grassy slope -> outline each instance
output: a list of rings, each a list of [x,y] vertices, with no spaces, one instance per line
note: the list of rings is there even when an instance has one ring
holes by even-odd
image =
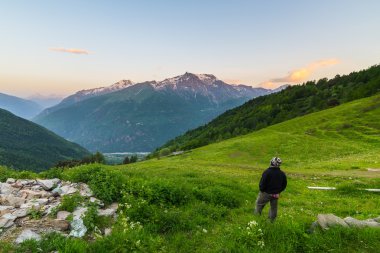
[[[380,95],[372,97],[359,100],[334,108],[284,122],[250,134],[197,149],[184,155],[139,163],[127,169],[134,174],[152,178],[166,178],[174,181],[181,185],[210,188],[221,186],[232,190],[245,204],[240,208],[231,212],[231,216],[220,224],[216,223],[212,234],[194,243],[190,243],[189,249],[195,247],[202,251],[213,248],[223,249],[227,243],[221,235],[226,227],[236,226],[252,219],[252,209],[257,192],[258,182],[262,171],[272,156],[277,155],[284,160],[283,168],[289,175],[289,185],[280,202],[280,215],[278,222],[286,227],[277,227],[284,235],[268,232],[273,245],[268,245],[268,252],[294,250],[295,239],[290,231],[286,231],[290,220],[300,226],[308,226],[319,213],[333,213],[342,217],[350,216],[362,219],[380,216],[380,199],[378,194],[354,190],[358,188],[380,188],[380,180],[378,175],[366,171],[366,168],[380,168]],[[317,236],[310,239],[325,245],[320,248],[308,249],[316,252],[332,248],[343,253],[349,249],[355,251],[360,249],[364,252],[375,252],[376,244],[370,236],[362,243],[358,243],[358,238],[362,239],[360,233],[354,233],[352,241],[340,235],[331,241],[326,238],[335,235]],[[335,192],[311,191],[305,187],[310,185],[319,186],[336,186],[340,190]],[[177,247],[186,247],[179,242],[171,246],[173,250]],[[277,245],[276,240],[286,248]]]
[[[380,216],[380,199],[378,194],[361,191],[356,188],[374,188],[380,186],[380,177],[365,171],[366,167],[380,167],[380,158],[378,154],[380,150],[380,95],[373,97],[356,101],[328,110],[312,114],[273,126],[251,134],[197,149],[181,156],[156,159],[126,166],[104,166],[96,165],[84,166],[61,172],[51,172],[50,176],[58,176],[70,181],[85,181],[99,194],[107,193],[114,200],[124,202],[118,194],[120,189],[129,190],[135,195],[127,201],[132,206],[124,212],[134,221],[141,221],[145,229],[135,237],[117,230],[107,239],[100,239],[86,248],[91,252],[110,251],[118,247],[127,247],[125,239],[140,240],[145,252],[149,252],[150,236],[156,238],[159,245],[153,251],[160,249],[167,252],[371,252],[377,252],[380,246],[380,229],[332,229],[326,232],[317,231],[313,234],[304,233],[319,213],[333,213],[341,217],[351,216],[362,220]],[[280,155],[284,161],[283,168],[287,173],[289,180],[288,187],[280,199],[279,216],[274,224],[267,223],[264,215],[260,218],[252,215],[254,203],[258,192],[258,182],[272,155]],[[247,235],[247,223],[252,220],[258,221],[258,227],[263,230],[265,246],[262,250],[257,245],[257,238]],[[86,242],[68,241],[57,248],[63,252],[68,249],[80,248]],[[306,189],[308,185],[327,186],[338,186],[338,191],[314,191]]]

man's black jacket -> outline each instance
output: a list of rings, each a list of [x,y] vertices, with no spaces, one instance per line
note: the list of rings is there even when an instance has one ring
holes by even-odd
[[[271,167],[269,168],[263,172],[259,185],[260,191],[270,194],[278,194],[284,190],[286,190],[285,189],[287,185],[287,179],[285,173],[282,171],[277,167]]]

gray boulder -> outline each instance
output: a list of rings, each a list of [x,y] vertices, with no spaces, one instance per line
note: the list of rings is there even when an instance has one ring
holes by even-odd
[[[72,229],[69,235],[75,237],[82,237],[86,234],[87,230],[86,226],[84,224],[82,219],[74,219],[71,223],[71,229]]]
[[[34,240],[38,241],[41,240],[41,236],[38,234],[29,229],[26,229],[21,232],[21,233],[17,238],[15,241],[16,244],[19,244],[27,240]]]
[[[332,214],[318,214],[317,221],[318,225],[323,229],[327,229],[331,227],[337,226],[348,227],[348,225],[344,220],[339,217]]]
[[[349,217],[347,217],[343,219],[350,227],[360,227],[358,228],[367,227],[380,227],[380,223],[377,222],[373,220],[365,220],[365,221],[354,219],[356,218]]]
[[[54,188],[60,181],[59,179],[55,179],[43,180],[37,179],[37,183],[45,190],[50,190]]]

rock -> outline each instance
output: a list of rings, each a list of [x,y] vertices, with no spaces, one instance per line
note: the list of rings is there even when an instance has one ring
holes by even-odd
[[[25,208],[20,209],[22,208],[18,209],[15,210],[17,211],[12,212],[12,215],[16,216],[17,218],[21,218],[27,216],[29,212],[29,210]]]
[[[11,194],[16,190],[17,192],[17,189],[16,189],[9,184],[7,183],[0,183],[0,194],[4,194],[7,195]]]
[[[59,187],[57,187],[51,191],[52,195],[52,196],[57,197],[61,195],[62,195],[63,192],[61,188]]]
[[[12,178],[8,178],[6,181],[7,184],[12,184],[16,182],[16,180]]]
[[[11,213],[14,209],[14,207],[12,206],[2,206],[1,204],[0,209],[0,217],[5,214],[7,213]]]
[[[19,207],[22,209],[33,209],[37,210],[40,209],[40,205],[38,203],[34,202],[28,202],[23,204]]]
[[[53,209],[60,205],[60,202],[56,202],[54,203],[53,203],[49,205],[44,206],[43,210],[41,211],[45,212],[43,213],[47,215],[51,213]]]
[[[116,212],[116,210],[114,209],[109,208],[107,209],[99,209],[98,211],[98,215],[101,216],[107,216],[105,217],[113,216]]]
[[[118,208],[118,203],[112,203],[109,207],[109,208],[114,209],[115,209],[115,212]]]
[[[59,211],[57,214],[57,220],[66,220],[67,218],[71,213],[72,212],[64,211]]]
[[[20,235],[19,235],[15,241],[15,243],[19,244],[27,240],[34,240],[38,241],[41,240],[41,236],[29,229],[25,229],[27,230],[23,230]]]
[[[74,210],[73,214],[73,218],[74,220],[77,219],[81,219],[87,211],[87,207],[78,207]]]
[[[25,190],[20,190],[21,197],[25,199],[30,199],[43,198],[50,197],[51,195],[51,194],[45,191],[41,191]]]
[[[93,192],[92,191],[87,184],[85,184],[81,183],[79,186],[79,192],[81,196],[87,197],[91,197],[93,196]]]
[[[43,180],[37,179],[37,183],[42,187],[43,187],[44,190],[50,190],[54,188],[60,181],[59,179],[55,178],[56,179]]]
[[[43,187],[40,185],[35,185],[31,187],[31,190],[34,191],[39,191],[43,190]]]
[[[43,205],[47,205],[49,203],[49,199],[45,198],[41,198],[39,199],[35,199],[31,200],[31,202],[36,203],[37,203],[41,206]]]
[[[92,203],[95,203],[100,206],[104,206],[104,203],[98,199],[94,197],[90,197],[89,201]]]
[[[0,220],[0,229],[4,228],[8,228],[14,225],[14,220],[1,217]]]
[[[54,229],[56,229],[60,231],[65,231],[69,230],[70,224],[68,221],[64,220],[61,220],[57,219],[52,221],[52,226],[53,224]]]
[[[22,186],[31,186],[35,184],[37,182],[34,180],[20,179],[16,181],[16,184],[18,184]]]
[[[5,205],[3,204],[15,207],[19,207],[26,202],[24,198],[17,197],[13,195],[3,195],[3,193],[0,197],[0,204]]]
[[[65,185],[60,188],[62,192],[60,195],[67,195],[72,194],[78,191],[79,190],[74,187],[70,185]]]
[[[380,216],[378,217],[373,219],[374,221],[379,222],[380,222]]]
[[[110,228],[106,228],[104,231],[104,235],[107,236],[111,234],[112,233],[112,229]]]
[[[348,227],[348,224],[342,219],[332,214],[318,214],[317,221],[317,222],[322,229],[327,229],[330,227],[337,226]]]
[[[377,221],[365,220],[367,221],[358,220],[354,218],[350,217],[347,217],[343,220],[351,227],[360,227],[358,228],[367,227],[380,227],[380,223],[375,222]]]
[[[87,229],[85,225],[84,224],[82,219],[74,219],[71,223],[71,229],[72,229],[69,235],[75,237],[83,237],[87,231]]]

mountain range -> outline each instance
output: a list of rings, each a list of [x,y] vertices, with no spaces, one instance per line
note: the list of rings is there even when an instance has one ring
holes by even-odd
[[[353,100],[371,96],[380,92],[380,65],[375,65],[367,69],[341,76],[337,75],[331,79],[323,78],[317,81],[309,81],[305,83],[289,87],[277,93],[253,99],[240,106],[225,112],[217,117],[207,124],[191,130],[171,140],[154,152],[156,155],[164,148],[171,151],[192,149],[233,137],[246,134],[275,124],[311,113],[330,108]]]
[[[52,132],[34,123],[19,117],[5,110],[0,109],[0,165],[5,165],[16,169],[40,171],[50,168],[60,161],[71,159],[80,159],[90,154],[87,150],[58,136]]]
[[[178,135],[208,122],[218,115],[229,109],[236,107],[253,98],[275,92],[271,90],[243,85],[230,85],[210,74],[198,74],[186,73],[182,75],[160,81],[150,81],[137,83],[127,80],[120,81],[110,86],[80,91],[66,98],[59,104],[45,110],[32,120],[40,124],[71,141],[76,142],[92,151],[112,152],[125,151],[138,152],[151,151]]]
[[[0,108],[4,109],[11,112],[16,115],[23,118],[30,119],[37,115],[43,109],[40,105],[33,101],[9,95],[2,93],[0,93]]]

